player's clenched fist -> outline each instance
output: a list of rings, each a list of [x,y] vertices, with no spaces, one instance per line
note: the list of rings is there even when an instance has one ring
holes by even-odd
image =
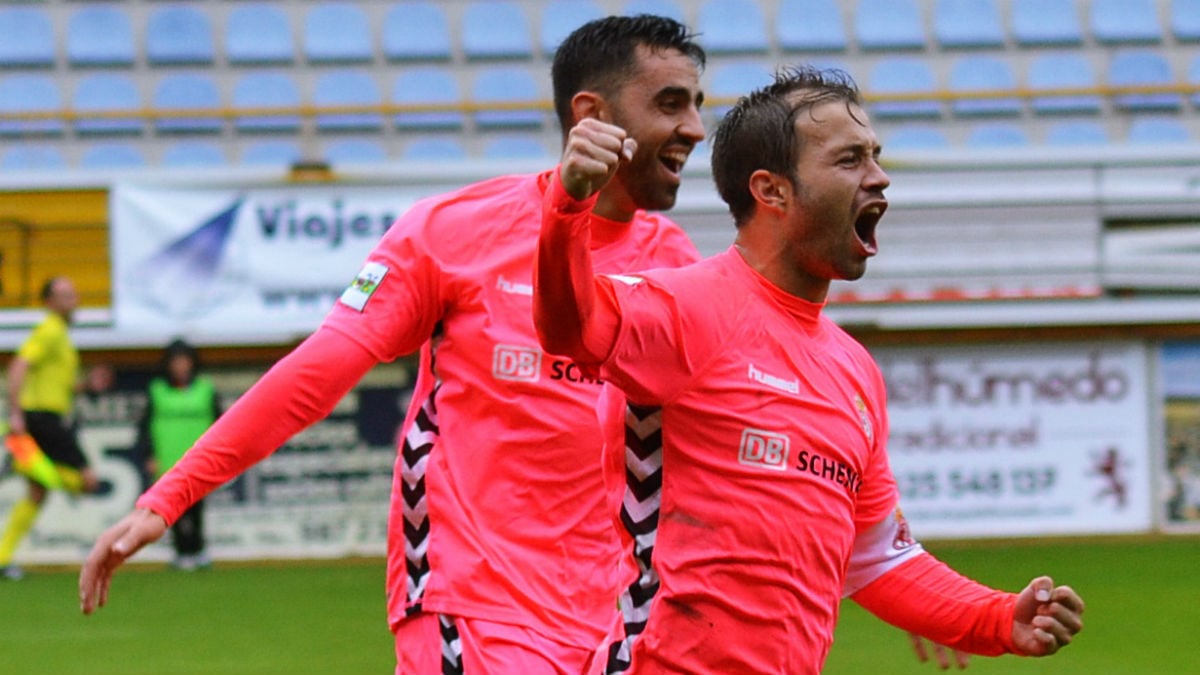
[[[629,161],[636,150],[636,141],[628,136],[623,128],[592,118],[584,118],[570,130],[564,149],[561,167],[561,180],[566,191],[577,200],[585,199],[600,190],[616,172],[621,160]]]

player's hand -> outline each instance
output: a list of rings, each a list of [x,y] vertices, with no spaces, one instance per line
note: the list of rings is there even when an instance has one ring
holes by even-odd
[[[941,670],[949,670],[952,664],[951,655],[953,655],[953,664],[959,669],[964,669],[968,667],[970,657],[969,653],[953,649],[940,644],[928,641],[916,633],[909,633],[910,641],[919,662],[924,663],[930,661],[930,651]]]
[[[575,200],[583,200],[598,192],[615,174],[622,160],[627,161],[631,160],[636,149],[636,141],[628,137],[623,128],[592,118],[584,118],[570,130],[563,152],[560,174],[564,188]]]
[[[79,585],[81,611],[86,615],[107,603],[108,592],[112,577],[118,567],[127,559],[147,544],[161,538],[168,528],[162,517],[147,509],[135,509],[103,533],[98,539],[88,556],[81,571]]]
[[[1054,586],[1050,577],[1037,577],[1019,594],[1014,617],[1013,643],[1021,653],[1032,656],[1044,656],[1051,655],[1070,643],[1075,635],[1082,629],[1082,614],[1084,610],[1084,603],[1078,594],[1068,586]]]

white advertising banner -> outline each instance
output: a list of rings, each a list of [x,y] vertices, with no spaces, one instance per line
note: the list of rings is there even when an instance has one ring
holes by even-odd
[[[111,230],[113,307],[116,326],[123,330],[149,330],[169,333],[271,336],[305,335],[313,330],[362,266],[363,261],[393,221],[420,196],[415,190],[384,186],[293,185],[253,188],[118,184],[111,194]]]
[[[1152,528],[1152,480],[1146,346],[1132,342],[873,349],[888,383],[890,428],[889,453],[901,494],[901,507],[919,537],[976,537],[1138,532]]]

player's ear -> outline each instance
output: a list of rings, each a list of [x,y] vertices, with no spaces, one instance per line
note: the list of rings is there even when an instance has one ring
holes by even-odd
[[[791,195],[791,183],[784,177],[763,169],[759,169],[751,174],[749,181],[749,191],[759,205],[772,210],[782,211],[786,209]]]
[[[574,122],[577,123],[584,119],[591,118],[609,122],[605,102],[596,92],[582,91],[573,96],[571,103]]]

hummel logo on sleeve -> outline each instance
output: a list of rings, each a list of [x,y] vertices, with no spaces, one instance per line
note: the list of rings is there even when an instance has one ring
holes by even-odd
[[[343,293],[339,299],[341,303],[362,313],[368,301],[381,284],[388,271],[386,266],[377,262],[367,262],[350,285]]]

